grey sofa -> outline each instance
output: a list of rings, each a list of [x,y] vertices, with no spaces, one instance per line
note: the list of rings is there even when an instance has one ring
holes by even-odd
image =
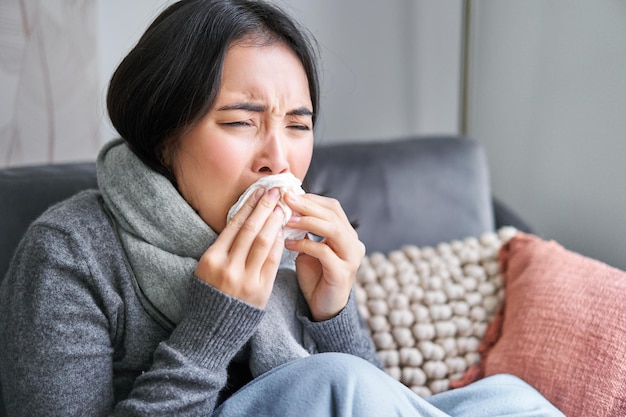
[[[313,161],[305,182],[308,191],[335,197],[340,201],[351,220],[358,224],[358,233],[370,253],[375,251],[388,252],[407,244],[422,246],[478,235],[508,225],[530,233],[530,228],[521,218],[491,195],[486,156],[481,146],[472,139],[454,136],[404,138],[377,142],[319,145],[315,148]],[[30,223],[48,207],[84,189],[97,187],[94,162],[9,168],[0,170],[0,278],[4,277],[8,269],[11,257],[21,237]],[[0,416],[5,416],[4,407],[0,401]],[[2,379],[3,385],[12,383]]]

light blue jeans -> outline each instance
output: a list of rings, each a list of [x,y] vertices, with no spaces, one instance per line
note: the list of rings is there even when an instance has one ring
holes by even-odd
[[[336,353],[324,353],[293,361],[272,370],[255,379],[227,400],[213,413],[214,417],[239,417],[244,416],[267,417],[305,417],[309,416],[338,417],[380,417],[403,416],[440,417],[457,416],[472,417],[503,416],[530,417],[565,416],[536,390],[518,378],[510,375],[498,375],[486,378],[460,389],[452,390],[423,399],[399,382],[366,361],[351,355]]]

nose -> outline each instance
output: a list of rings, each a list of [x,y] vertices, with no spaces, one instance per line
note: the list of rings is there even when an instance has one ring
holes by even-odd
[[[277,131],[273,130],[266,134],[265,140],[261,141],[260,146],[253,168],[256,172],[270,175],[289,172],[288,151],[286,138]]]

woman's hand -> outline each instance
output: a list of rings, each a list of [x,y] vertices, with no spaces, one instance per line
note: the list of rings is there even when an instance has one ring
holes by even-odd
[[[291,218],[285,226],[292,228],[304,230],[325,237],[320,243],[309,239],[285,241],[285,248],[300,252],[296,262],[298,282],[311,311],[314,321],[322,321],[335,317],[346,305],[359,267],[365,252],[365,246],[358,238],[357,233],[351,225],[339,202],[333,199],[312,194],[298,195],[288,192],[285,197],[286,202],[298,215]]]
[[[277,205],[280,195],[278,188],[265,192],[261,189],[248,199],[244,205],[225,227],[216,240],[200,258],[195,274],[200,279],[227,294],[259,308],[264,308],[269,300],[284,246],[281,224],[285,214]]]

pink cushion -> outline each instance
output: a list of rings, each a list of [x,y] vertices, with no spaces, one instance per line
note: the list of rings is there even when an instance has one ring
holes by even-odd
[[[500,266],[504,281],[505,296],[502,308],[488,328],[482,347],[482,359],[479,372],[469,379],[503,373],[516,375],[531,384],[568,416],[626,416],[626,273],[599,262],[569,251],[553,241],[548,242],[532,235],[519,233],[500,250]]]

